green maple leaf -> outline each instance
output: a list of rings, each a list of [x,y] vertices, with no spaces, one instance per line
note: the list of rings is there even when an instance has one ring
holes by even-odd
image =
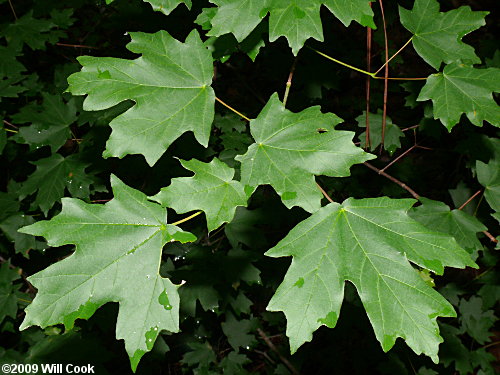
[[[320,6],[325,5],[346,27],[354,20],[365,26],[375,28],[370,2],[362,0],[312,0],[308,1],[290,0],[209,0],[218,6],[217,13],[211,21],[212,29],[207,35],[218,36],[231,32],[239,42],[246,38],[257,26],[269,11],[270,14],[269,27],[270,42],[284,35],[288,40],[295,56],[309,37],[323,41],[323,33],[320,15]]]
[[[451,317],[456,315],[453,307],[421,278],[410,262],[441,275],[445,266],[460,267],[468,266],[477,267],[466,251],[459,247],[453,238],[442,233],[432,232],[408,216],[407,212],[415,201],[411,199],[392,199],[385,197],[380,198],[357,200],[350,198],[341,205],[336,203],[327,205],[299,224],[282,240],[265,254],[274,257],[293,256],[293,260],[284,280],[271,300],[267,309],[271,311],[283,311],[287,318],[287,331],[292,352],[305,342],[311,340],[313,333],[321,324],[333,328],[336,324],[340,311],[346,281],[353,283],[356,288],[383,350],[388,351],[400,336],[417,354],[425,353],[437,363],[438,344],[442,341],[435,318],[439,316]]]
[[[197,32],[191,32],[184,43],[179,42],[163,30],[153,34],[139,33],[130,33],[132,40],[127,46],[129,50],[143,56],[133,60],[105,57],[95,57],[83,56],[78,59],[83,66],[82,71],[68,77],[69,91],[76,95],[88,94],[83,105],[84,110],[103,110],[129,99],[136,103],[133,107],[109,123],[113,130],[104,153],[105,157],[115,156],[122,157],[127,154],[143,154],[150,165],[154,164],[174,140],[184,133],[191,130],[199,142],[206,147],[209,139],[214,113],[215,96],[211,86],[213,71],[211,54],[204,46]]]
[[[62,212],[49,221],[41,221],[19,230],[24,233],[45,237],[51,246],[76,245],[75,254],[29,277],[29,281],[39,290],[35,299],[26,309],[26,316],[20,329],[35,325],[42,327],[63,323],[69,330],[77,318],[88,319],[99,307],[108,302],[120,302],[120,308],[117,321],[116,338],[124,340],[134,372],[141,357],[152,348],[155,340],[161,330],[178,331],[179,299],[176,286],[159,275],[159,270],[163,246],[168,242],[177,241],[186,242],[196,240],[195,236],[167,223],[165,209],[154,203],[149,202],[144,194],[127,186],[113,175],[111,181],[115,198],[104,205],[88,204],[74,198],[64,198]]]
[[[35,223],[32,216],[21,214],[23,213],[17,213],[9,217],[4,220],[0,221],[0,230],[4,232],[5,236],[14,243],[14,248],[16,252],[21,254],[26,257],[29,250],[37,248],[43,248],[43,246],[37,246],[42,244],[41,243],[37,243],[36,239],[32,236],[21,233],[18,232],[19,228]]]
[[[484,120],[495,126],[500,126],[500,109],[493,98],[492,92],[500,91],[497,83],[500,79],[500,69],[495,68],[477,69],[456,63],[445,66],[443,72],[429,76],[417,99],[419,101],[432,100],[433,106],[434,118],[440,120],[449,131],[460,121],[461,114],[465,113],[470,121],[477,126],[482,126]]]
[[[89,165],[82,162],[77,154],[65,158],[58,154],[53,154],[52,156],[33,162],[37,169],[22,183],[18,192],[21,200],[27,196],[37,192],[36,198],[32,204],[33,209],[39,207],[46,215],[55,202],[59,201],[64,195],[66,187],[73,197],[87,198],[90,194],[90,186],[93,182],[92,178],[84,171]]]
[[[476,169],[478,181],[485,187],[484,196],[492,209],[497,212],[500,212],[500,162],[495,159],[491,159],[488,164],[486,164],[480,161],[476,161]]]
[[[462,333],[466,332],[480,344],[482,345],[489,341],[491,341],[489,337],[493,334],[489,332],[496,320],[494,310],[488,310],[484,311],[482,306],[483,302],[480,297],[472,296],[469,300],[461,299],[458,308],[460,312],[461,332]]]
[[[481,222],[474,217],[458,209],[450,210],[448,206],[442,202],[432,200],[425,198],[420,198],[421,206],[412,209],[409,213],[410,216],[431,230],[437,231],[449,234],[453,236],[461,247],[470,251],[482,250],[482,245],[478,239],[476,233],[488,230]]]
[[[33,11],[31,10],[0,31],[0,35],[7,39],[9,46],[21,47],[23,44],[27,44],[31,49],[35,50],[39,49],[44,50],[47,43],[53,44],[66,35],[65,31],[59,30],[52,30],[60,26],[67,29],[74,21],[71,17],[73,10],[52,10],[50,19],[38,19],[33,17]]]
[[[21,277],[15,270],[10,268],[10,261],[0,264],[0,322],[1,324],[6,317],[16,318],[17,310],[18,309],[17,302],[18,297],[17,294],[19,289],[22,284],[14,284],[12,283]]]
[[[21,127],[13,139],[20,143],[25,143],[30,145],[32,149],[37,149],[48,144],[55,153],[66,141],[71,135],[70,125],[76,121],[76,102],[72,99],[66,103],[62,100],[61,95],[55,95],[43,94],[43,103],[40,107],[36,103],[32,103],[22,108],[20,112],[12,117],[13,121],[17,123],[31,123],[30,126]]]
[[[162,12],[166,15],[170,14],[179,4],[184,3],[190,10],[192,5],[192,0],[143,0],[145,2],[147,2],[152,6],[153,10]],[[106,0],[106,5],[111,3],[115,0]]]
[[[461,40],[465,35],[485,25],[485,16],[490,12],[472,12],[469,6],[465,6],[443,13],[439,12],[439,4],[437,0],[416,0],[412,11],[399,7],[401,24],[414,34],[412,40],[413,45],[418,54],[435,69],[439,69],[442,62],[449,64],[453,62],[462,61],[473,63],[479,63],[481,62],[471,46],[464,44]]]
[[[269,183],[278,193],[287,207],[299,206],[310,212],[314,212],[320,208],[322,195],[316,185],[314,175],[323,175],[339,177],[350,175],[349,169],[353,164],[360,163],[375,157],[362,151],[352,143],[354,133],[346,131],[338,131],[333,128],[343,120],[333,114],[321,114],[319,107],[311,107],[299,113],[293,113],[285,109],[278,96],[274,94],[256,119],[251,121],[250,127],[252,135],[255,141],[244,155],[239,156],[235,159],[241,162],[241,181],[244,185],[255,186]]]
[[[398,126],[392,122],[391,118],[387,116],[386,121],[386,125],[384,137],[384,148],[392,155],[395,151],[401,147],[400,137],[404,137],[404,134]],[[370,137],[370,150],[374,150],[381,144],[382,138],[382,129],[383,115],[381,110],[378,110],[376,114],[370,113],[369,115]],[[361,115],[355,119],[360,127],[366,127],[366,111]],[[366,132],[363,132],[359,137],[362,147],[366,148]]]
[[[245,206],[248,199],[243,186],[240,182],[233,180],[234,174],[234,170],[216,158],[209,163],[204,163],[194,159],[189,161],[180,160],[183,167],[195,173],[194,177],[186,177],[174,178],[170,186],[162,188],[160,192],[150,199],[157,201],[164,206],[172,208],[179,213],[185,213],[194,210],[203,210],[206,214],[208,230],[211,231],[217,228],[225,222],[230,222],[234,216],[235,212],[237,206]]]

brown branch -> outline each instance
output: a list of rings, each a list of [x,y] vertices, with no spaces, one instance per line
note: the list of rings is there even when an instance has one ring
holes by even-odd
[[[55,43],[55,45],[65,47],[81,48],[94,49],[99,49],[99,47],[89,46],[90,45],[73,44],[61,43],[57,42],[59,43]]]
[[[294,366],[280,353],[276,347],[272,342],[260,328],[257,329],[257,330],[259,334],[272,351],[274,351],[278,356],[285,366],[290,370],[292,374],[296,375],[300,374]]]
[[[382,154],[383,148],[384,150],[385,137],[387,110],[388,85],[389,67],[388,60],[389,62],[388,43],[385,16],[384,11],[383,4],[382,0],[379,0],[379,4],[380,6],[383,23],[384,38],[385,44],[385,57],[384,80],[384,86],[383,109],[382,129],[381,136],[381,147],[380,151]]]
[[[15,10],[11,1],[12,0],[8,0],[10,7],[16,21],[18,20],[18,18]]]
[[[458,210],[462,210],[465,207],[478,195],[482,192],[482,188],[475,193],[464,203],[458,208]]]
[[[483,231],[483,235],[484,233],[488,239],[490,239],[491,242],[498,243],[498,240],[492,235],[487,231]]]
[[[383,168],[379,171],[383,172],[395,163],[406,155],[418,146],[415,144],[407,150],[401,154],[393,160]]]
[[[409,130],[418,128],[420,125],[418,124],[413,126],[411,126],[403,129],[400,131],[404,132]]]
[[[14,125],[11,123],[5,120],[3,120],[3,123],[16,129],[17,129],[19,128],[15,125]]]
[[[317,186],[327,200],[332,203],[336,203],[333,200],[326,192],[317,182],[316,184]]]
[[[382,171],[376,167],[372,165],[367,162],[364,162],[363,164],[374,171],[383,176],[387,178],[409,192],[415,199],[420,199],[420,195],[418,194],[412,189],[404,183],[388,174],[387,173]]]
[[[367,75],[366,80],[366,114],[365,118],[366,130],[365,137],[366,135],[365,144],[365,148],[369,150],[371,145],[370,136],[370,126],[369,122],[370,104],[370,91],[371,77]],[[369,27],[367,27],[367,41],[366,39],[367,47],[367,72],[371,71],[371,56],[372,34],[372,29]],[[371,8],[371,1],[370,3],[369,3]]]

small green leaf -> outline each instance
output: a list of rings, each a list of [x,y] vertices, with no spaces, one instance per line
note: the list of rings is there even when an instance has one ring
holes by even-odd
[[[391,118],[387,116],[386,119],[386,125],[384,137],[384,148],[391,154],[401,147],[400,137],[404,137],[404,134],[398,126],[392,122]],[[381,110],[377,110],[377,114],[369,113],[370,139],[370,150],[374,150],[381,144],[382,138],[382,129],[383,115]],[[363,112],[363,114],[357,117],[356,120],[359,126],[365,128],[366,126],[366,112]],[[363,132],[359,137],[362,147],[366,149],[366,132]]]
[[[161,189],[160,193],[150,198],[165,206],[173,208],[177,213],[185,213],[194,210],[202,210],[206,213],[208,230],[211,231],[217,228],[225,222],[230,222],[234,216],[235,212],[237,206],[245,206],[248,198],[241,183],[233,180],[234,174],[234,170],[216,158],[209,163],[204,163],[194,159],[189,161],[180,160],[183,167],[195,173],[194,177],[186,177],[174,178],[170,186]]]
[[[76,199],[64,198],[62,212],[49,221],[41,221],[21,229],[22,233],[45,237],[51,246],[61,246],[67,244],[76,244],[76,250],[74,254],[29,277],[29,281],[39,290],[35,299],[26,309],[26,316],[20,328],[24,329],[36,324],[42,328],[61,323],[71,329],[77,318],[88,319],[96,309],[108,302],[120,302],[116,333],[117,339],[124,339],[134,372],[142,355],[150,350],[161,329],[176,333],[179,328],[179,299],[176,286],[158,274],[163,246],[174,238],[175,233],[182,232],[178,227],[166,224],[166,212],[161,206],[147,201],[147,197],[142,193],[129,187],[113,176],[111,182],[115,198],[104,205],[88,204]],[[187,240],[194,241],[195,237],[191,234]]]
[[[421,206],[412,209],[408,212],[411,217],[425,226],[430,230],[446,233],[454,237],[459,245],[470,252],[482,250],[482,245],[477,237],[477,233],[488,229],[476,218],[458,209],[450,210],[448,206],[442,202],[432,200],[425,198],[420,198]]]
[[[55,95],[43,94],[43,104],[40,106],[33,102],[22,108],[20,112],[12,117],[13,121],[19,124],[26,123],[30,123],[30,126],[24,126],[20,128],[18,134],[11,138],[17,142],[29,144],[32,150],[48,145],[52,148],[52,152],[56,152],[66,141],[71,135],[70,125],[76,121],[76,105],[73,99],[65,103],[62,99],[62,95]]]
[[[469,63],[479,63],[480,61],[471,46],[465,44],[460,40],[467,34],[485,25],[485,17],[490,12],[472,12],[469,6],[463,6],[443,13],[439,11],[439,2],[436,0],[416,0],[412,11],[399,7],[400,19],[404,27],[414,34],[412,40],[413,45],[418,54],[435,69],[439,69],[442,62],[449,64],[454,62],[463,61]]]
[[[39,207],[46,216],[52,206],[64,196],[64,192],[66,187],[73,197],[85,198],[90,195],[90,186],[93,182],[89,174],[84,171],[89,166],[80,160],[78,154],[74,154],[65,158],[58,154],[54,154],[51,156],[32,163],[37,167],[36,171],[29,176],[27,180],[22,183],[18,193],[21,200],[30,195],[37,192],[36,198],[32,204],[33,209]]]
[[[487,164],[480,161],[476,161],[476,168],[478,181],[485,187],[484,195],[488,203],[493,210],[500,213],[500,163],[497,159],[493,159]]]

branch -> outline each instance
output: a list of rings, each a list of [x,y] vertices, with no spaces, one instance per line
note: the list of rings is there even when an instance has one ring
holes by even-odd
[[[317,182],[316,184],[317,186],[327,200],[332,203],[336,203],[333,200],[326,192]]]
[[[290,370],[292,374],[296,375],[300,374],[294,366],[280,353],[276,347],[272,342],[260,328],[257,329],[257,330],[259,334],[269,347],[271,350],[275,352],[286,367]]]
[[[363,164],[374,171],[383,176],[387,178],[409,192],[416,200],[420,199],[420,195],[418,194],[412,189],[404,183],[372,165],[367,162],[364,162]]]
[[[292,80],[298,58],[298,54],[295,58],[291,68],[290,72],[286,85],[286,87],[283,100],[283,106],[285,107],[286,105],[290,89],[292,84]]]
[[[388,42],[384,9],[382,0],[379,0],[379,4],[380,6],[383,24],[384,37],[385,47],[385,60],[384,83],[383,109],[382,127],[381,138],[381,145],[380,152],[382,152],[384,148],[385,138],[386,123],[387,115],[387,110],[388,88],[388,82],[389,68],[388,61],[389,63],[388,48]],[[374,77],[376,74],[374,72]]]

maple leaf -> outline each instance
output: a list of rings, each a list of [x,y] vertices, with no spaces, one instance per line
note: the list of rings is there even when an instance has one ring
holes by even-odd
[[[449,234],[453,236],[461,247],[471,252],[483,249],[482,245],[478,239],[476,233],[488,230],[478,219],[458,209],[450,210],[448,206],[442,202],[432,200],[425,198],[420,198],[421,205],[409,211],[410,216],[425,226],[430,230],[437,231]]]
[[[14,284],[13,282],[20,278],[20,276],[16,270],[11,268],[10,262],[8,261],[0,264],[0,322],[1,324],[6,317],[16,318],[17,310],[18,309],[17,302],[20,293],[19,290],[22,284]]]
[[[179,213],[185,213],[194,210],[203,210],[206,214],[208,230],[211,231],[217,228],[225,222],[230,222],[234,216],[235,212],[237,206],[245,206],[248,199],[243,186],[240,182],[233,180],[234,174],[234,170],[216,158],[209,163],[204,163],[194,159],[189,161],[180,160],[183,167],[195,173],[194,177],[186,177],[174,178],[170,186],[162,188],[160,192],[150,199],[158,202],[164,206],[172,208]]]
[[[320,6],[325,5],[346,27],[354,20],[365,26],[375,28],[370,2],[362,0],[311,0],[306,2],[297,0],[209,0],[218,6],[217,13],[211,21],[213,28],[207,35],[218,36],[228,33],[232,33],[238,41],[244,40],[258,25],[268,12],[270,13],[269,27],[270,41],[273,41],[284,35],[288,40],[295,56],[309,37],[323,42],[323,33],[320,15]]]
[[[485,188],[484,196],[492,209],[497,212],[500,212],[500,162],[496,159],[491,159],[488,164],[486,164],[480,161],[476,161],[476,168],[477,176],[478,180]]]
[[[333,114],[322,114],[318,106],[311,107],[299,113],[293,113],[287,110],[279,100],[278,95],[274,94],[256,119],[251,121],[250,125],[251,133],[255,141],[244,155],[238,155],[235,159],[241,162],[241,181],[244,185],[255,186],[269,183],[278,193],[287,207],[299,206],[310,212],[318,210],[321,206],[321,193],[316,185],[314,175],[323,175],[339,177],[350,175],[349,167],[353,165],[376,157],[363,151],[352,143],[354,133],[346,131],[337,131],[333,127],[343,120]]]
[[[190,10],[192,5],[192,0],[142,0],[145,2],[149,3],[153,9],[153,10],[161,12],[168,16],[179,4],[184,3]],[[106,4],[110,4],[115,0],[106,0]]]
[[[384,148],[392,155],[395,151],[401,147],[400,137],[405,137],[399,126],[393,123],[390,117],[386,116],[386,125],[384,137]],[[381,144],[382,138],[382,134],[383,112],[379,109],[376,114],[370,113],[369,115],[370,137],[370,150],[374,150]],[[360,127],[366,127],[366,111],[361,115],[355,119]],[[358,136],[364,149],[366,146],[366,132],[364,132]]]
[[[18,114],[12,116],[13,121],[17,123],[31,123],[31,126],[25,126],[20,128],[18,133],[13,138],[16,142],[29,144],[33,150],[48,144],[55,153],[66,141],[71,135],[70,125],[76,121],[76,102],[72,99],[66,103],[62,101],[62,95],[52,95],[44,93],[43,96],[43,103],[40,107],[36,103],[32,103],[22,108]]]
[[[71,16],[73,11],[69,9],[65,10],[59,10],[55,9],[50,13],[51,19],[39,19],[33,17],[33,11],[31,10],[0,31],[0,35],[7,39],[9,46],[19,47],[26,43],[32,50],[44,50],[46,47],[46,43],[54,44],[62,37],[67,34],[61,30],[52,30],[59,25],[65,28],[69,27],[73,22]]]
[[[105,157],[115,156],[122,157],[127,154],[143,154],[150,165],[154,164],[174,140],[187,131],[193,131],[195,137],[202,145],[207,146],[214,114],[215,96],[211,84],[213,71],[211,54],[204,46],[197,32],[191,32],[184,43],[179,42],[163,30],[153,34],[141,33],[130,33],[132,41],[126,46],[129,50],[143,56],[133,60],[105,57],[93,57],[85,56],[77,58],[83,67],[81,71],[72,75],[68,79],[69,86],[68,90],[75,95],[88,94],[83,105],[84,110],[99,110],[106,109],[126,100],[132,100],[136,103],[133,107],[114,119],[110,124],[113,130],[104,153]]]
[[[18,192],[21,200],[27,196],[37,192],[36,198],[32,204],[33,209],[39,207],[46,215],[55,202],[59,201],[64,195],[65,188],[67,188],[72,196],[83,198],[90,196],[90,185],[94,182],[85,171],[89,164],[86,164],[81,161],[78,154],[71,155],[65,158],[59,154],[53,154],[52,156],[33,162],[37,169],[22,183]]]
[[[474,51],[473,47],[462,42],[461,39],[467,34],[486,24],[484,18],[489,12],[471,11],[470,6],[463,6],[443,13],[439,12],[439,4],[437,0],[416,0],[411,11],[400,7],[399,10],[401,22],[406,29],[413,33],[412,43],[415,49],[420,56],[435,69],[439,69],[442,62],[449,64],[453,62],[462,61],[470,63],[480,63],[481,61]]]
[[[179,299],[176,285],[158,275],[163,246],[170,241],[186,242],[195,240],[196,236],[166,223],[166,210],[155,203],[149,202],[144,194],[127,186],[117,178],[112,175],[111,182],[115,199],[103,205],[91,204],[72,198],[63,198],[63,211],[49,221],[41,221],[21,229],[22,233],[45,237],[50,246],[77,245],[74,254],[29,277],[29,281],[39,290],[35,299],[26,309],[26,316],[20,328],[24,329],[34,325],[42,327],[63,323],[69,330],[77,318],[88,319],[99,307],[108,302],[120,302],[116,332],[117,339],[124,339],[134,372],[141,357],[151,349],[161,329],[178,332]]]
[[[433,106],[434,118],[439,119],[449,131],[460,121],[461,114],[465,113],[467,117],[474,125],[481,126],[485,120],[496,126],[500,126],[500,109],[493,98],[492,92],[500,91],[497,83],[500,79],[500,69],[495,68],[479,69],[462,65],[456,62],[445,67],[442,73],[433,74],[429,76],[417,99],[419,101],[432,100]]]
[[[446,234],[430,231],[408,216],[407,212],[416,200],[409,199],[392,199],[383,197],[358,200],[348,198],[342,205],[335,203],[327,205],[299,224],[282,240],[265,254],[272,257],[293,256],[292,263],[282,283],[270,301],[267,309],[271,311],[283,311],[287,318],[287,331],[292,353],[305,342],[311,340],[313,333],[320,325],[335,326],[339,315],[346,281],[353,283],[356,288],[383,350],[388,352],[398,337],[402,337],[417,354],[426,353],[437,363],[438,344],[442,341],[435,318],[439,316],[451,317],[456,315],[453,307],[421,278],[410,262],[441,275],[445,266],[460,267],[468,266],[477,267],[466,251],[459,247],[455,240]]]

